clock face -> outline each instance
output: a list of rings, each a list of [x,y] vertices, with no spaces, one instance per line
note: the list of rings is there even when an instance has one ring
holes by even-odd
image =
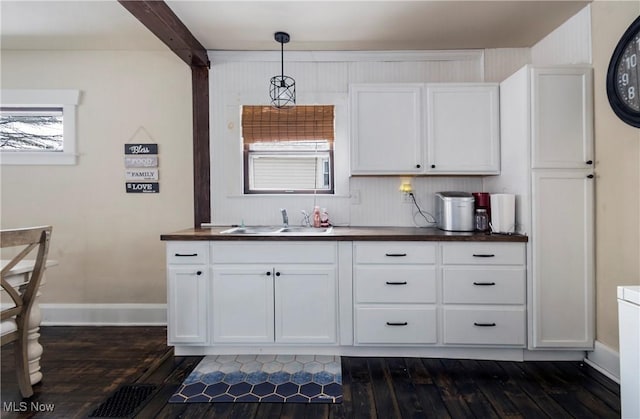
[[[621,37],[612,55],[607,74],[606,86],[608,99],[613,110],[617,116],[629,125],[640,128],[640,15],[629,27]]]
[[[618,62],[616,70],[616,79],[617,83],[616,88],[619,97],[625,105],[636,112],[640,112],[640,32],[638,32],[626,45]]]

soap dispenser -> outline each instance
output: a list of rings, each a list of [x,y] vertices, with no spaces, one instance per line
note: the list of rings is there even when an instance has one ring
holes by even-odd
[[[317,206],[314,207],[313,216],[313,227],[315,228],[319,228],[321,225],[321,217],[320,208]]]

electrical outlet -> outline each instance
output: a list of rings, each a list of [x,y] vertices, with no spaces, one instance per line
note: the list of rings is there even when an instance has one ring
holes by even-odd
[[[412,204],[413,202],[413,200],[410,193],[404,192],[401,193],[402,197],[401,196],[402,201],[401,202],[405,204]]]

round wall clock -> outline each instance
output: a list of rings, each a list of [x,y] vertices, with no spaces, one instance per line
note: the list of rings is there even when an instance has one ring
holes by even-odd
[[[640,15],[629,27],[621,37],[613,53],[608,69],[606,84],[607,94],[611,107],[618,117],[628,124],[640,128]]]

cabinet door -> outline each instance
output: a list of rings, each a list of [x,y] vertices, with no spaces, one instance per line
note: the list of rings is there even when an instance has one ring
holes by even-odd
[[[213,343],[273,342],[274,332],[273,270],[272,266],[259,266],[253,267],[239,266],[213,267],[212,306],[213,334]]]
[[[168,271],[167,309],[168,313],[168,344],[202,344],[207,342],[207,308],[206,300],[207,294],[206,289],[209,277],[206,265],[178,266],[169,266]]]
[[[275,268],[275,330],[276,342],[287,343],[336,343],[336,302],[337,298],[336,287],[336,275],[334,267],[289,266],[284,265]]]
[[[590,172],[585,170],[534,170],[532,179],[533,207],[532,215],[533,227],[532,272],[533,279],[532,288],[532,346],[538,348],[592,348],[594,337],[594,259],[593,236],[593,181]]]
[[[351,174],[402,174],[419,173],[423,171],[422,152],[421,92],[422,86],[418,84],[401,84],[389,85],[382,84],[378,85],[350,85],[351,127]]]
[[[533,68],[531,76],[532,99],[532,168],[587,168],[593,164],[593,131],[592,74],[590,68]]]
[[[427,164],[427,173],[442,173],[497,174],[500,170],[499,129],[499,97],[497,84],[428,84],[426,90]]]

